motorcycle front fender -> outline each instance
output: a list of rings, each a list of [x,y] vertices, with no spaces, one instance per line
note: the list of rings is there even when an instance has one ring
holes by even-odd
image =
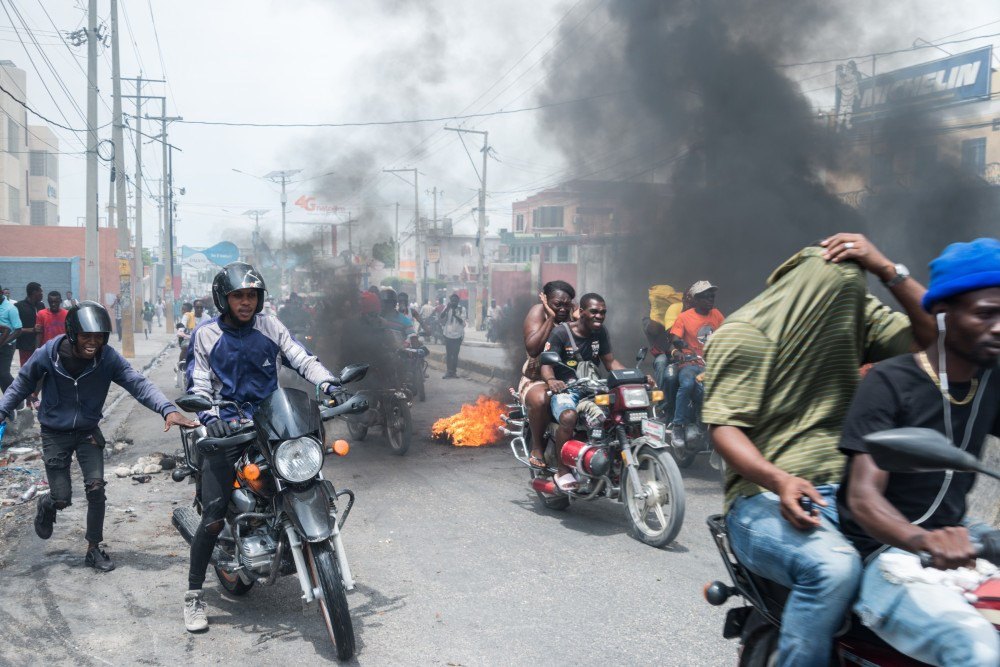
[[[317,482],[310,487],[302,490],[286,489],[276,497],[277,510],[286,514],[305,541],[310,542],[319,542],[329,538],[334,533],[334,521],[330,514],[331,500],[325,484]]]

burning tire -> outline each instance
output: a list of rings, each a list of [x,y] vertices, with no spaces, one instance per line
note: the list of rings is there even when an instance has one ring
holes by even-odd
[[[637,452],[636,459],[644,498],[637,498],[635,489],[629,475],[623,473],[622,486],[623,501],[630,524],[630,533],[635,539],[655,547],[664,547],[675,539],[683,523],[685,511],[685,495],[680,472],[672,456],[665,451],[646,446]]]

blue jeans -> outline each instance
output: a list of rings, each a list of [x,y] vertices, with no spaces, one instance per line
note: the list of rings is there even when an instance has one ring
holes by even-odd
[[[567,410],[576,410],[581,398],[579,392],[572,388],[571,390],[559,393],[554,393],[550,399],[550,408],[554,419],[558,422],[561,414]]]
[[[676,395],[675,411],[673,420],[673,424],[684,425],[694,423],[698,420],[703,390],[701,384],[697,382],[696,377],[704,371],[704,366],[695,364],[680,368],[677,377],[678,389]]]
[[[832,654],[833,636],[841,627],[860,584],[862,561],[856,550],[839,531],[836,501],[837,485],[823,485],[816,488],[829,505],[820,508],[821,527],[810,531],[800,531],[781,517],[778,495],[768,492],[749,497],[740,497],[733,504],[726,518],[731,547],[742,565],[757,574],[791,589],[782,618],[778,664],[783,667],[827,665]]]
[[[994,626],[965,600],[962,594],[943,586],[918,582],[894,583],[886,579],[879,565],[882,555],[889,553],[907,553],[895,548],[891,548],[867,564],[863,575],[860,593],[854,609],[863,623],[882,639],[899,651],[920,661],[935,665],[962,667],[992,666],[1000,664],[1000,640]],[[971,535],[992,530],[989,526],[971,523],[968,527]]]
[[[678,388],[677,377],[676,373],[671,377],[667,377],[667,370],[671,360],[669,356],[665,354],[660,354],[655,357],[653,364],[653,376],[657,386],[664,392],[663,411],[662,418],[669,423],[673,418],[675,407],[675,402]]]

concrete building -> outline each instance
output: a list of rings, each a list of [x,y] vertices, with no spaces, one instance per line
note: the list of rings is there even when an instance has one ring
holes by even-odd
[[[512,205],[511,231],[501,229],[498,261],[491,266],[491,284],[498,303],[537,292],[543,284],[552,280],[564,280],[574,285],[581,294],[587,291],[608,292],[612,264],[622,244],[645,222],[664,219],[669,189],[665,184],[577,180],[537,193]]]
[[[58,202],[58,163],[59,143],[52,131],[45,126],[29,125],[27,110],[7,93],[0,93],[0,224],[33,225],[57,225],[59,221]],[[28,100],[26,73],[9,60],[0,60],[0,81],[3,87],[22,100]]]

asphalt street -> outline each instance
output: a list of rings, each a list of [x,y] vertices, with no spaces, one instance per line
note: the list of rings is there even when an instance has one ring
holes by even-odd
[[[725,574],[704,520],[722,506],[717,474],[702,460],[685,473],[688,517],[675,545],[657,550],[629,538],[623,506],[607,501],[575,504],[566,512],[545,511],[527,485],[527,470],[513,459],[505,442],[486,448],[457,448],[430,440],[430,425],[490,388],[478,379],[443,380],[431,369],[427,403],[414,405],[416,440],[406,457],[394,456],[376,428],[365,442],[355,442],[348,457],[328,459],[324,473],[339,487],[353,488],[359,498],[343,531],[347,552],[358,586],[348,597],[358,641],[358,665],[554,665],[558,664],[715,665],[735,663],[736,645],[721,638],[724,610],[709,607],[701,598],[702,585]],[[211,628],[205,635],[187,634],[181,613],[188,563],[188,547],[169,523],[172,510],[191,501],[193,487],[160,474],[146,485],[113,477],[114,466],[154,451],[172,452],[181,445],[176,432],[163,433],[162,420],[127,398],[119,409],[129,411],[120,434],[135,443],[108,463],[106,545],[119,567],[104,575],[83,566],[85,502],[77,473],[72,507],[61,513],[51,540],[38,540],[32,529],[33,504],[18,507],[20,521],[5,521],[7,534],[0,546],[0,633],[0,664],[214,664],[248,660],[256,664],[284,664],[305,659],[336,659],[315,607],[303,608],[297,581],[285,576],[272,588],[256,587],[243,599],[225,594],[210,571],[206,591]],[[176,392],[168,366],[155,367],[150,376],[172,397]]]

